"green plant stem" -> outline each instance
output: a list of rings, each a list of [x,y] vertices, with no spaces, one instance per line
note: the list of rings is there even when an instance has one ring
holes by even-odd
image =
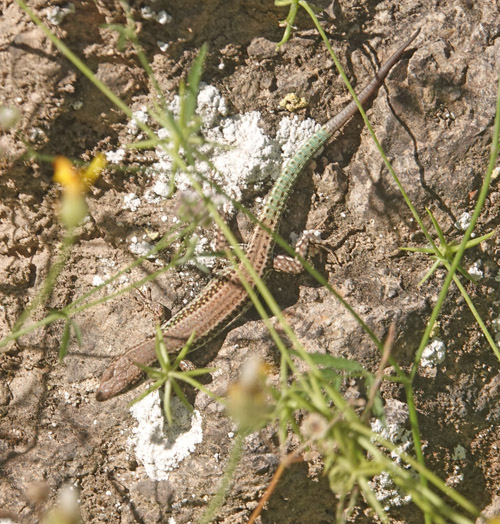
[[[324,31],[314,13],[305,0],[299,0],[299,4],[305,9],[313,21],[325,44],[343,80],[355,102],[367,128],[386,166],[394,180],[412,214],[423,232],[430,245],[437,248],[431,236],[425,227],[416,209],[411,202],[397,176],[380,144],[372,127],[360,102],[332,48]],[[414,440],[414,445],[418,459],[423,466],[424,464],[424,459],[420,440]],[[417,417],[413,415],[410,419],[412,426],[412,434],[415,438],[420,434]],[[426,479],[422,476],[420,480],[423,486],[426,486]],[[426,512],[424,520],[429,521],[429,516]],[[416,410],[413,405],[413,410],[416,415]]]
[[[395,453],[406,463],[418,472],[420,476],[424,477],[440,491],[460,506],[466,511],[475,516],[479,514],[478,508],[468,500],[456,491],[445,484],[444,481],[411,456],[404,452],[396,445],[384,438],[379,434],[372,431],[360,422],[353,421],[351,425],[354,430],[365,437],[358,437],[360,444],[375,457],[384,460],[388,460],[372,442],[375,441],[385,448]],[[389,466],[393,462],[388,462]],[[406,470],[402,470],[407,474]]]
[[[470,223],[467,229],[450,266],[437,301],[433,309],[419,347],[416,353],[413,365],[410,374],[411,381],[413,381],[417,373],[420,360],[423,352],[427,344],[452,280],[463,256],[466,246],[471,236],[485,202],[488,192],[492,174],[499,154],[500,116],[500,74],[499,76],[497,94],[497,99],[495,119],[492,140],[489,163]]]
[[[72,302],[57,312],[49,313],[46,317],[23,328],[19,326],[17,329],[13,329],[11,333],[0,341],[0,353],[8,350],[7,345],[11,342],[42,327],[62,318],[70,318],[87,309],[106,302],[132,290],[148,282],[153,280],[159,275],[167,271],[172,268],[184,263],[192,256],[193,250],[192,246],[183,256],[174,256],[172,260],[169,264],[134,283],[108,295],[81,305],[80,304],[134,268],[142,264],[143,261],[160,250],[171,244],[176,240],[184,239],[192,233],[195,225],[191,225],[190,227],[169,239],[165,237],[157,243],[155,247],[146,254],[133,261],[133,262],[98,286],[95,287]],[[65,249],[69,251],[58,265],[57,261],[51,268],[51,272],[55,275],[49,276],[44,284],[44,289],[49,288],[50,280],[55,280],[58,268],[63,266],[69,252],[70,246]],[[20,318],[25,321],[29,312],[33,309],[33,305],[31,305],[28,312],[23,312]],[[41,302],[41,298],[37,298],[37,303]],[[177,233],[176,229],[172,230]]]
[[[20,331],[25,322],[29,317],[31,313],[37,309],[41,304],[47,301],[50,297],[58,277],[63,269],[75,240],[74,231],[73,228],[66,231],[61,246],[60,252],[56,259],[55,263],[51,265],[41,290],[35,297],[30,305],[23,311],[14,325],[12,331],[16,332]],[[12,336],[9,341],[15,339]],[[3,344],[0,343],[1,348]]]
[[[86,64],[79,58],[58,38],[54,34],[38,17],[27,5],[23,0],[14,0],[28,15],[35,24],[40,28],[59,51],[79,70],[115,105],[128,117],[134,121],[138,127],[152,139],[158,139],[150,127],[135,117],[131,109],[102,82],[98,79]]]
[[[500,362],[500,352],[493,338],[476,308],[462,283],[460,281],[456,274],[453,277],[453,281],[461,293],[465,300],[476,321],[480,327],[492,350]],[[446,265],[450,272],[449,264]]]
[[[431,246],[436,247],[432,237],[423,223],[416,209],[411,202],[384,151],[373,129],[359,100],[344,71],[340,62],[336,56],[321,25],[318,20],[313,11],[305,0],[299,0],[299,4],[305,9],[313,21],[325,44],[333,60],[338,71],[355,102],[367,128],[381,156],[386,167],[390,173],[400,192],[415,219],[425,236]]]
[[[238,432],[235,439],[224,474],[221,484],[215,495],[212,499],[208,507],[201,518],[198,524],[209,524],[214,521],[214,518],[218,510],[222,505],[237,466],[240,462],[243,449],[244,440],[246,435],[242,432]]]

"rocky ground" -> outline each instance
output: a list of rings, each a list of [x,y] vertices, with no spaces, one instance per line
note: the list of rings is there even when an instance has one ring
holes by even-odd
[[[94,398],[100,375],[112,357],[152,333],[155,318],[129,293],[84,311],[75,318],[83,334],[82,346],[73,339],[63,364],[57,361],[63,323],[52,324],[26,335],[0,355],[0,516],[18,522],[36,522],[67,485],[77,488],[83,522],[197,522],[226,467],[235,427],[218,404],[202,394],[192,395],[197,414],[192,420],[178,408],[178,430],[157,441],[162,427],[157,401],[131,413],[128,408],[133,392],[100,405]],[[56,211],[60,192],[53,182],[50,161],[21,159],[26,140],[39,154],[90,160],[97,152],[107,152],[112,164],[87,197],[91,216],[78,231],[76,243],[45,310],[61,308],[123,268],[174,223],[182,190],[171,199],[166,198],[164,175],[130,169],[162,163],[155,156],[121,149],[138,137],[126,118],[58,52],[14,1],[0,1],[0,103],[19,108],[21,119],[15,130],[0,135],[0,256],[1,336],[6,336],[45,278],[56,257],[63,230]],[[317,1],[322,25],[358,91],[401,41],[419,27],[422,32],[381,88],[367,115],[420,216],[430,207],[449,239],[459,239],[473,207],[487,167],[500,65],[499,7],[495,2],[386,0],[378,2],[348,0],[340,2]],[[288,12],[267,0],[158,1],[132,3],[139,38],[163,91],[171,101],[204,41],[210,46],[202,79],[211,89],[204,116],[206,128],[221,140],[229,125],[238,125],[232,156],[220,161],[235,178],[221,180],[244,205],[256,212],[279,169],[280,146],[295,144],[289,134],[304,132],[334,115],[350,99],[318,34],[305,14],[298,15],[291,40],[277,51],[283,29],[278,25]],[[424,239],[376,151],[360,117],[355,117],[305,171],[292,195],[281,233],[287,239],[305,229],[320,228],[325,245],[313,263],[381,338],[394,322],[397,336],[392,355],[407,369],[446,275],[440,271],[420,288],[417,284],[431,264],[429,258],[399,251],[400,246],[423,245]],[[434,337],[442,342],[416,378],[415,393],[427,466],[480,508],[497,509],[500,480],[500,393],[499,364],[458,290],[452,286]],[[36,0],[29,5],[98,76],[136,112],[153,100],[151,83],[131,49],[119,50],[117,33],[104,26],[125,22],[119,2],[85,1],[69,4]],[[347,312],[307,274],[297,277],[275,274],[268,284],[305,348],[352,358],[376,370],[380,355]],[[287,470],[261,517],[263,523],[333,522],[336,501],[320,472],[303,461]],[[247,355],[256,355],[276,366],[279,355],[258,315],[252,311],[193,360],[217,368],[208,386],[220,396],[236,378]],[[272,477],[280,458],[275,431],[271,427],[249,437],[218,522],[246,522]],[[463,283],[491,331],[500,312],[499,239],[494,237],[466,254],[464,266],[478,273],[477,283]],[[210,277],[192,265],[162,274],[152,285],[152,298],[175,312],[202,288]],[[476,231],[481,235],[498,229],[500,196],[495,178]],[[394,522],[419,523],[424,520],[414,507],[394,497],[385,499]],[[101,293],[138,280],[170,259],[167,251],[123,276]],[[404,406],[404,392],[394,384],[381,389],[388,406]],[[291,115],[279,103],[289,92],[308,102]],[[232,221],[244,240],[252,226],[244,217]],[[354,522],[373,522],[362,501],[354,516]],[[213,229],[199,234],[211,241]]]

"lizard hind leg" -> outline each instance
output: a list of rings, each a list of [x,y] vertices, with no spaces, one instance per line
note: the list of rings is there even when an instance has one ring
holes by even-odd
[[[286,255],[276,255],[273,260],[273,270],[294,274],[302,273],[303,267],[299,259]],[[311,245],[320,243],[321,239],[320,240],[321,233],[316,230],[305,230],[296,244],[295,249],[296,253],[303,258],[306,258]]]

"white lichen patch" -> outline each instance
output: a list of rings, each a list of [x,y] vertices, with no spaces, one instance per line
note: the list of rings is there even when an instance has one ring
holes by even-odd
[[[220,116],[224,117],[228,115],[228,108],[225,99],[221,95],[218,89],[210,85],[203,84],[198,94],[197,103],[197,110],[202,117],[204,128],[207,129],[212,128],[217,126]],[[175,102],[178,103],[178,98]]]
[[[495,341],[498,343],[500,343],[500,317],[496,317],[498,318],[492,320],[492,326],[493,330],[495,333]]]
[[[137,211],[141,203],[141,201],[139,197],[134,193],[129,193],[125,195],[124,194],[122,209],[127,209],[133,211]]]
[[[267,180],[275,180],[279,175],[283,164],[293,156],[301,144],[321,127],[318,123],[311,119],[300,120],[297,116],[291,117],[286,116],[281,121],[275,138],[266,135],[259,125],[260,112],[252,112],[229,116],[226,101],[215,87],[201,84],[197,101],[197,111],[203,121],[202,132],[206,142],[200,146],[200,151],[210,161],[198,160],[185,172],[178,170],[175,175],[175,188],[182,193],[193,192],[192,183],[194,179],[222,212],[230,215],[235,209],[230,199],[240,202],[245,191],[259,189]],[[168,149],[169,130],[161,128],[156,131],[158,138],[165,142],[153,151],[155,159],[145,170],[147,184],[142,195],[131,193],[124,196],[122,208],[135,212],[143,202],[160,207],[171,194],[173,165]],[[126,127],[135,142],[143,137],[136,122],[151,123],[146,105],[133,112],[134,118]],[[137,255],[144,255],[152,248],[148,241],[133,238],[128,250]],[[121,147],[105,154],[110,163],[120,163],[124,160],[125,150]],[[176,96],[169,106],[174,115],[178,115],[180,100]],[[228,196],[224,197],[213,187],[214,182]],[[169,216],[172,224],[178,223],[181,216]],[[207,258],[202,263],[209,268],[215,262]],[[206,249],[204,243],[197,249]]]
[[[144,19],[149,20],[154,20],[163,25],[170,23],[173,19],[173,17],[165,11],[163,10],[158,11],[154,11],[151,7],[147,6],[141,8],[141,15]]]
[[[460,460],[464,460],[466,457],[466,450],[463,446],[459,445],[456,445],[453,452],[452,456],[452,460],[456,461]]]
[[[477,260],[476,262],[471,265],[468,269],[468,272],[471,277],[474,281],[478,281],[484,277],[484,273],[482,269],[483,265],[481,260]]]
[[[166,52],[167,51],[169,47],[169,43],[158,40],[157,39],[157,44],[160,49],[162,52]]]
[[[138,256],[144,256],[148,254],[153,248],[152,244],[145,240],[140,240],[135,236],[131,238],[129,246],[129,251],[134,254]],[[154,258],[154,255],[149,255],[148,258]]]
[[[383,504],[383,509],[388,512],[393,507],[400,507],[409,504],[412,499],[411,495],[404,495],[401,491],[395,484],[392,478],[388,472],[383,472],[376,476],[369,484],[375,493],[377,500]]]
[[[70,14],[75,14],[75,6],[73,3],[69,3],[64,6],[56,6],[49,8],[47,8],[45,12],[48,22],[53,25],[57,26],[61,24],[66,16]]]
[[[147,124],[149,120],[149,117],[146,106],[142,106],[139,110],[133,112],[133,119],[129,121],[128,125],[127,125],[129,133],[136,135],[138,134],[140,129],[138,125],[138,121],[142,123]]]
[[[424,349],[420,362],[420,366],[424,368],[435,368],[444,361],[446,352],[446,347],[443,341],[439,339],[433,339]]]
[[[453,468],[453,473],[447,477],[445,481],[446,485],[452,487],[456,488],[463,480],[464,478],[464,474],[460,471],[460,467],[456,465]]]
[[[371,425],[373,431],[398,446],[396,450],[391,453],[391,457],[397,467],[401,468],[405,467],[400,458],[400,453],[404,452],[408,452],[412,445],[411,431],[406,428],[409,417],[408,408],[406,404],[395,399],[387,399],[385,408],[386,418],[385,424],[379,419],[375,420]],[[406,505],[411,502],[411,495],[403,494],[396,485],[388,472],[383,472],[372,479],[369,483],[375,494],[377,500],[383,504],[384,510],[389,511],[391,507]]]
[[[309,118],[301,120],[296,115],[292,117],[286,116],[280,121],[276,139],[281,146],[282,154],[282,160],[285,161],[293,157],[295,153],[302,143],[320,129],[322,126],[314,120]]]
[[[117,165],[122,163],[125,157],[125,149],[121,148],[120,148],[115,151],[110,151],[105,153],[106,159],[109,163],[113,164],[117,164]]]
[[[467,229],[470,224],[472,216],[469,212],[463,212],[462,214],[454,224],[457,229],[464,231]]]
[[[99,275],[94,275],[93,279],[92,280],[92,286],[97,287],[103,285],[106,279]]]
[[[98,268],[95,275],[92,277],[91,284],[94,287],[99,287],[106,284],[106,293],[112,293],[130,284],[129,275],[123,274],[116,278],[112,277],[116,271],[116,263],[114,260],[104,257],[100,257],[97,259],[98,263]]]
[[[455,447],[451,456],[452,460],[456,462],[460,462],[460,464],[455,464],[452,469],[452,473],[447,477],[445,481],[446,485],[453,487],[457,486],[462,482],[464,478],[464,474],[461,470],[463,465],[466,458],[467,452],[465,448],[459,444],[455,446]]]
[[[461,471],[466,460],[467,452],[465,448],[459,444],[454,447],[451,457],[452,460],[460,463],[453,465],[452,471],[445,480],[446,485],[455,488],[463,481],[464,475],[462,471]]]
[[[196,256],[192,259],[188,260],[190,264],[194,264],[202,270],[205,271],[214,267],[218,257],[211,255],[206,254],[212,251],[209,240],[206,238],[198,238],[196,244],[194,252]]]
[[[197,110],[203,121],[202,131],[207,143],[200,147],[201,152],[209,158],[211,162],[198,161],[188,173],[178,171],[175,176],[175,183],[178,191],[186,191],[192,187],[192,176],[199,180],[206,194],[215,195],[210,182],[218,184],[230,198],[241,201],[243,192],[250,187],[259,187],[265,180],[278,178],[283,162],[292,157],[300,144],[321,127],[312,119],[300,120],[296,117],[284,117],[279,125],[277,136],[273,138],[265,134],[259,125],[260,113],[254,112],[229,116],[226,101],[215,87],[208,85],[202,85],[199,92]],[[147,201],[156,203],[155,197],[165,198],[169,195],[172,172],[172,160],[164,148],[159,146],[155,151],[156,161],[147,170],[151,183],[145,190],[145,196]],[[134,112],[135,119],[145,123],[149,121],[146,107]],[[128,125],[129,133],[137,137],[139,131],[136,121],[131,121]],[[176,96],[170,106],[174,114],[178,114],[180,101]],[[169,132],[165,129],[158,129],[157,134],[162,141],[169,138]],[[223,211],[232,212],[233,206],[226,201]],[[108,153],[110,158],[115,158],[113,153]]]
[[[128,443],[133,449],[138,460],[143,465],[148,476],[155,481],[167,480],[170,472],[177,468],[184,459],[194,452],[196,445],[201,442],[203,436],[201,415],[196,409],[192,414],[176,397],[172,401],[173,424],[169,427],[165,422],[158,392],[156,391],[134,405],[130,409],[132,416],[138,421],[138,426],[133,429],[133,435],[129,438]]]

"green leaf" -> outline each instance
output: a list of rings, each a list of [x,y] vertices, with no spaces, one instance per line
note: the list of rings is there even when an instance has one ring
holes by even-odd
[[[192,344],[194,340],[196,335],[195,331],[193,331],[190,336],[188,340],[181,350],[178,354],[174,362],[173,366],[176,370],[179,367],[180,363],[184,358],[189,351]]]
[[[342,357],[338,357],[327,354],[319,353],[310,353],[309,355],[315,364],[335,369],[365,374],[366,370],[357,362],[353,360],[347,359]]]
[[[70,320],[73,331],[78,343],[79,347],[82,347],[83,345],[83,341],[81,333],[81,331],[78,324],[72,320]]]
[[[447,247],[446,238],[445,240],[444,234],[433,214],[431,210],[429,208],[425,208],[430,217],[437,234],[439,239],[442,246]]]
[[[199,53],[194,61],[188,74],[187,91],[185,99],[185,110],[184,115],[186,120],[184,121],[187,125],[194,116],[197,104],[197,96],[204,63],[207,51],[207,45],[206,43],[202,45]]]
[[[343,378],[337,373],[330,368],[325,368],[327,369],[321,369],[319,370],[323,379],[324,380],[333,387],[338,390],[342,382]]]
[[[477,245],[486,240],[487,240],[495,235],[496,235],[496,231],[492,231],[489,233],[473,239],[469,240],[466,245],[466,249],[468,249]],[[460,246],[454,246],[453,245],[452,250],[454,252],[458,251],[459,247]]]
[[[190,403],[182,390],[178,384],[174,381],[173,383],[172,381],[172,386],[177,396],[188,410],[192,413],[194,409]]]
[[[172,389],[172,384],[176,384],[171,381],[167,381],[165,385],[164,394],[164,411],[165,415],[168,425],[172,425],[171,401]]]
[[[158,324],[156,327],[156,331],[155,350],[161,369],[168,372],[171,368],[170,362],[163,338],[163,334],[160,326]]]
[[[418,282],[417,286],[419,287],[423,285],[432,275],[435,271],[441,264],[441,260],[437,259],[426,273],[422,279]]]
[[[60,347],[59,352],[59,361],[61,362],[66,354],[68,348],[71,330],[71,327],[69,319],[67,319],[64,329]]]

